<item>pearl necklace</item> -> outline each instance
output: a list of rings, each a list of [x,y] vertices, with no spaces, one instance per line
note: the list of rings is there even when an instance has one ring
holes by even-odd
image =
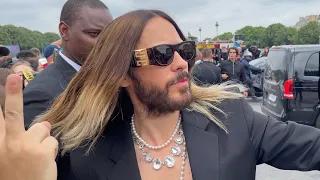
[[[152,146],[150,145],[142,139],[136,131],[135,125],[134,122],[134,116],[133,114],[131,121],[132,130],[135,137],[143,144],[150,149],[152,149],[156,150],[161,149],[168,146],[171,142],[175,136],[179,128],[181,121],[181,116],[179,116],[179,120],[178,121],[175,129],[168,141],[161,145],[157,146]]]
[[[181,122],[181,116],[179,116],[179,120],[178,121],[177,126],[174,131],[170,138],[167,142],[160,146],[152,146],[147,143],[140,137],[136,131],[134,123],[134,116],[132,116],[132,122],[131,124],[133,139],[137,144],[142,152],[143,157],[144,155],[144,160],[149,163],[153,162],[153,169],[158,170],[163,166],[161,165],[165,165],[170,168],[174,167],[175,163],[175,158],[174,160],[173,156],[178,156],[182,153],[182,158],[181,165],[180,176],[179,180],[183,180],[184,178],[184,174],[185,164],[187,156],[186,143],[185,138],[181,136],[183,136],[183,130],[180,124]],[[145,146],[150,149],[156,150],[161,149],[167,146],[173,139],[177,133],[178,131],[178,137],[175,139],[176,145],[171,149],[172,155],[165,156],[165,159],[163,163],[160,159],[153,160],[153,155],[149,154],[144,150],[144,146]],[[183,149],[182,152],[179,146],[179,145],[183,145]]]

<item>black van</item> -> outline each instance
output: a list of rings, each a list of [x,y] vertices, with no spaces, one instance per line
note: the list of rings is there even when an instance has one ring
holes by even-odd
[[[292,46],[282,46],[272,47],[268,55],[264,74],[263,97],[261,108],[264,113],[277,119],[283,121],[288,121],[288,120],[320,128],[320,118],[319,114],[320,110],[320,106],[319,102],[320,98],[319,87],[319,79],[320,45],[296,45]]]

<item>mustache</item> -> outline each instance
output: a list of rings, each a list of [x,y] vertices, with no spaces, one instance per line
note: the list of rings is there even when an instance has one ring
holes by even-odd
[[[179,72],[177,76],[173,79],[171,80],[167,83],[167,87],[168,87],[185,78],[186,78],[190,79],[191,75],[187,72],[183,71],[184,72]]]

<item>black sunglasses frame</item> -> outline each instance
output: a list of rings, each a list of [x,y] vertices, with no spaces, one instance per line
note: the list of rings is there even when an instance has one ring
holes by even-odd
[[[172,56],[168,61],[168,63],[164,64],[159,63],[159,62],[155,57],[154,53],[154,49],[155,49],[162,46],[166,46],[170,47],[173,51],[174,52],[176,51],[181,55],[179,51],[179,49],[181,46],[181,45],[189,43],[193,46],[193,54],[191,58],[189,59],[184,59],[188,62],[194,58],[195,58],[196,54],[196,46],[194,41],[184,41],[182,42],[174,45],[170,44],[164,44],[158,45],[154,47],[136,50],[135,49],[134,54],[132,60],[131,67],[140,67],[150,65],[162,66],[166,66],[171,64],[173,60],[173,54]]]

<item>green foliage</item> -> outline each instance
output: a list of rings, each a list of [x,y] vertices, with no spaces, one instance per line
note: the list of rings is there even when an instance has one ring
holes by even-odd
[[[215,41],[220,40],[232,40],[233,36],[234,36],[233,33],[229,32],[225,32],[227,33],[224,33],[212,39]]]
[[[256,27],[250,26],[246,26],[236,31],[235,34],[242,34],[246,35],[245,40],[245,44],[247,47],[252,46],[264,47],[269,46],[269,47],[274,46],[283,45],[306,44],[319,44],[320,36],[320,24],[315,21],[314,22],[310,22],[306,25],[299,29],[292,27],[287,27],[280,23],[272,24],[266,28],[261,26]],[[227,40],[232,39],[234,35],[229,32],[223,34],[218,37],[213,38],[212,40]],[[205,39],[210,39],[209,37]]]
[[[299,29],[292,27],[287,27],[280,23],[272,24],[266,28],[261,26],[256,27],[250,26],[246,26],[236,31],[235,34],[242,34],[246,35],[245,41],[246,47],[254,45],[260,47],[272,46],[277,45],[302,44],[319,44],[320,36],[320,24],[315,21],[307,24]],[[44,34],[38,31],[32,31],[23,27],[17,27],[13,25],[5,25],[0,27],[0,44],[5,45],[15,44],[19,44],[22,50],[26,49],[30,49],[34,47],[42,49],[47,45],[61,38],[58,34],[49,32],[45,33]],[[205,38],[204,40],[214,41],[219,40],[230,40],[234,38],[234,34],[229,31],[214,38]],[[187,39],[193,41],[198,42],[198,38],[188,33]]]
[[[298,33],[298,38],[297,40],[299,44],[319,44],[320,34],[320,24],[317,22],[311,22],[306,25],[300,28],[299,32]]]
[[[55,33],[44,33],[44,34],[38,31],[32,31],[23,27],[17,27],[13,25],[3,25],[5,26],[0,26],[0,44],[5,45],[18,44],[22,50],[25,50],[30,49],[35,47],[36,48],[42,49],[47,45],[61,38],[60,37],[59,35]]]
[[[235,34],[242,34],[246,35],[245,40],[245,44],[248,46],[253,46],[251,45],[260,46],[262,45],[262,37],[265,32],[265,30],[266,28],[259,26],[260,27],[247,26],[241,29],[237,30]]]

